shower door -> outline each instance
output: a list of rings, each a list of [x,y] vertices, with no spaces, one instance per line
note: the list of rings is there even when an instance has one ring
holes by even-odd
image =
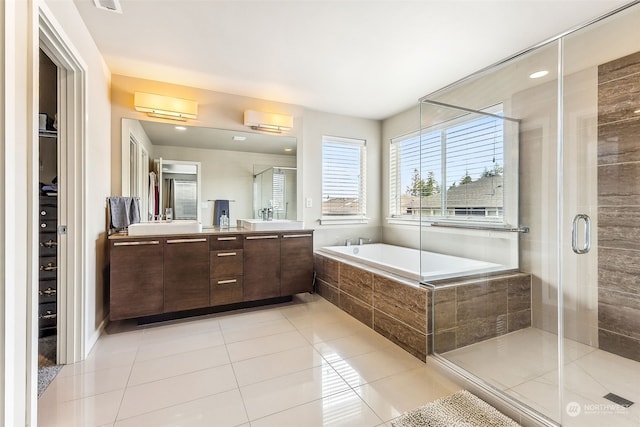
[[[561,406],[562,424],[573,426],[640,426],[640,403],[624,406],[640,400],[640,108],[640,5],[636,5],[566,36],[563,41],[562,58],[562,83],[563,103],[562,126],[563,153],[562,220],[562,293],[561,327],[565,342],[560,374],[562,401]]]

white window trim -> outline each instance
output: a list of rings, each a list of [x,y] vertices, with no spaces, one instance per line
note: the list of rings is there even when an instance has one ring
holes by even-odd
[[[338,225],[361,224],[368,224],[370,219],[370,218],[365,216],[359,215],[337,215],[333,216],[325,216],[321,217],[319,221],[321,225]]]

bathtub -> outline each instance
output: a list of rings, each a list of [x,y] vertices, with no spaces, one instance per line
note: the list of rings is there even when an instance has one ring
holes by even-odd
[[[504,265],[448,255],[379,243],[372,244],[345,246],[331,246],[320,249],[325,253],[370,266],[414,281],[428,282],[457,277],[461,277],[508,270]],[[420,273],[422,261],[422,276]]]

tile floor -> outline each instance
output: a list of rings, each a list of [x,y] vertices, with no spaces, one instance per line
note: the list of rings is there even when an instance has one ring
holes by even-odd
[[[293,426],[391,426],[391,421],[402,413],[458,390],[458,386],[392,343],[363,325],[317,295],[299,295],[292,303],[135,328],[130,331],[103,335],[85,361],[64,367],[39,400],[38,405],[39,426],[125,427],[164,426],[240,426],[244,427]]]
[[[562,425],[586,427],[636,427],[640,426],[640,363],[598,349],[565,339],[564,388],[564,402],[577,402],[582,412],[576,416],[569,416],[558,402],[557,336],[535,328],[528,328],[445,353],[446,358],[538,411],[557,421],[562,417]],[[610,391],[636,403],[628,408],[613,408],[611,402],[602,397]]]

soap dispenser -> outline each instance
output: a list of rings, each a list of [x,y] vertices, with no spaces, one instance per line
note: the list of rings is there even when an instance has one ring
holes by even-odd
[[[219,220],[219,225],[221,229],[228,229],[229,227],[229,219],[226,214],[226,212],[227,211],[223,210]]]

